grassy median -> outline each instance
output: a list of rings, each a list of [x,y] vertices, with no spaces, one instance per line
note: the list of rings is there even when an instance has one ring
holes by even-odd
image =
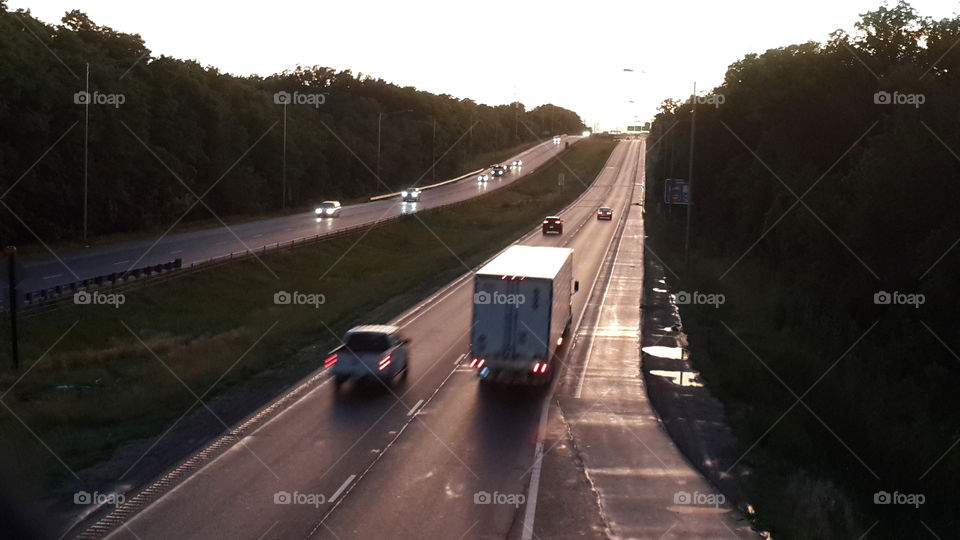
[[[5,470],[15,469],[17,481],[49,490],[71,475],[59,459],[76,472],[105,459],[124,442],[159,435],[196,401],[184,384],[205,400],[276,378],[294,381],[318,367],[322,359],[298,353],[317,343],[322,351],[335,342],[338,335],[359,321],[384,322],[480,262],[580,195],[586,186],[572,179],[577,176],[587,185],[599,174],[615,143],[597,138],[576,144],[540,170],[510,186],[462,205],[419,213],[382,227],[283,252],[214,268],[127,293],[123,306],[74,306],[20,321],[21,369],[12,371],[6,351],[0,373],[3,406],[0,410],[0,454]],[[281,291],[323,295],[325,301],[319,305],[276,305],[274,295]],[[561,192],[556,183],[559,172],[569,179]],[[244,405],[253,411],[261,402]]]

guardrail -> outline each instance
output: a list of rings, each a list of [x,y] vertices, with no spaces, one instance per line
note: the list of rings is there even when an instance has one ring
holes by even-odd
[[[18,315],[26,317],[48,312],[74,304],[74,294],[84,291],[91,292],[119,293],[131,290],[138,285],[144,287],[179,277],[189,275],[231,262],[253,259],[259,255],[278,252],[330,240],[369,228],[376,228],[413,215],[412,213],[397,215],[325,233],[285,241],[193,262],[186,266],[179,263],[180,259],[159,265],[151,265],[151,269],[168,264],[177,263],[176,267],[158,272],[154,270],[146,272],[142,268],[135,277],[130,271],[122,280],[102,279],[100,283],[96,283],[91,280],[81,280],[88,283],[87,288],[66,294],[62,288],[59,294],[48,294],[44,296],[37,296],[33,304],[25,304],[18,309]],[[454,207],[481,199],[499,190],[493,189],[476,196],[458,201],[432,207],[426,210],[433,210]],[[451,183],[470,176],[485,169],[480,169],[457,178],[445,181],[440,184]],[[538,169],[538,167],[527,172],[528,175]],[[390,194],[381,198],[385,198],[398,194]],[[438,183],[429,187],[438,187]]]

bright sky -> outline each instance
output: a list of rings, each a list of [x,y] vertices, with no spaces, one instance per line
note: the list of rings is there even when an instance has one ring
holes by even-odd
[[[590,127],[598,123],[601,129],[626,126],[633,118],[649,121],[662,99],[688,97],[696,80],[699,89],[710,89],[721,81],[728,65],[749,53],[811,40],[824,42],[832,31],[841,27],[851,30],[860,13],[877,8],[882,0],[807,0],[800,2],[745,0],[668,2],[595,0],[578,2],[509,0],[297,1],[268,2],[245,0],[211,2],[175,0],[145,4],[126,0],[9,0],[9,9],[25,8],[44,21],[57,23],[66,11],[80,8],[95,22],[124,32],[140,34],[153,54],[195,60],[233,74],[270,74],[302,64],[349,69],[402,85],[492,104],[520,101],[530,108],[547,102],[576,110]],[[940,19],[960,12],[959,1],[913,0],[920,15]]]

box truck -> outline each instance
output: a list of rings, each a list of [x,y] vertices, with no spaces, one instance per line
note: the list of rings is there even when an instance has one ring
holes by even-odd
[[[470,367],[477,369],[479,377],[485,381],[520,382],[536,384],[549,382],[556,364],[555,354],[570,329],[572,318],[571,296],[579,289],[579,283],[573,280],[573,248],[519,246],[509,248],[478,270],[475,275],[471,337]]]

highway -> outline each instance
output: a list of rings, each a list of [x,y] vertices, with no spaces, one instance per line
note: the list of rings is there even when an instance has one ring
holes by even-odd
[[[326,234],[396,216],[464,200],[503,186],[533,171],[556,155],[565,146],[553,144],[552,138],[504,161],[523,160],[524,166],[519,172],[509,172],[504,176],[482,184],[473,177],[424,191],[419,203],[402,203],[398,197],[346,206],[340,217],[332,219],[317,219],[312,211],[304,213],[176,234],[171,234],[148,240],[124,242],[90,249],[23,258],[21,279],[18,284],[20,292],[34,291],[93,277],[166,262],[180,258],[184,265],[247,250],[303,238]],[[579,137],[564,136],[563,141],[575,142]]]
[[[578,339],[561,351],[564,373],[548,388],[479,386],[475,373],[462,363],[467,351],[472,298],[471,275],[466,274],[391,322],[402,326],[411,343],[411,366],[408,380],[392,388],[346,386],[337,394],[329,378],[322,377],[315,387],[254,430],[242,433],[238,442],[175,485],[157,487],[157,497],[112,532],[110,539],[206,538],[494,538],[619,537],[617,524],[602,526],[597,505],[583,503],[597,498],[589,487],[579,494],[556,478],[561,469],[580,476],[575,463],[559,464],[560,454],[541,460],[552,448],[557,419],[556,400],[601,399],[612,383],[605,365],[628,367],[622,379],[636,379],[640,360],[627,351],[609,358],[603,345],[586,352]],[[618,234],[625,211],[642,192],[644,140],[619,143],[596,181],[578,201],[561,214],[566,223],[563,236],[543,236],[536,230],[519,241],[524,244],[574,247],[575,278],[582,284],[573,301],[575,336],[583,319],[597,326],[598,314],[611,317],[610,307],[602,307],[608,290],[601,271],[622,242]],[[631,487],[645,494],[631,502],[636,515],[656,520],[659,533],[650,538],[713,537],[717,530],[731,531],[724,537],[738,537],[735,520],[729,509],[709,515],[683,512],[670,508],[678,486],[707,488],[694,469],[673,449],[676,457],[667,457],[671,474],[654,475],[660,480]],[[655,423],[643,432],[644,440],[627,448],[611,446],[614,451],[638,455],[651,446],[666,455],[672,447],[668,437]],[[594,213],[601,204],[614,208],[614,221],[597,221]],[[704,533],[684,536],[669,532],[677,519],[686,523],[680,530]],[[609,507],[608,496],[601,483],[599,507]],[[483,504],[483,493],[499,496],[501,503]],[[642,239],[629,234],[642,253]],[[682,476],[681,484],[662,480]],[[620,390],[644,392],[635,385]],[[291,499],[277,499],[279,493],[290,494]],[[639,312],[639,303],[625,309]],[[588,377],[585,389],[577,380]],[[649,526],[641,537],[654,532]]]

